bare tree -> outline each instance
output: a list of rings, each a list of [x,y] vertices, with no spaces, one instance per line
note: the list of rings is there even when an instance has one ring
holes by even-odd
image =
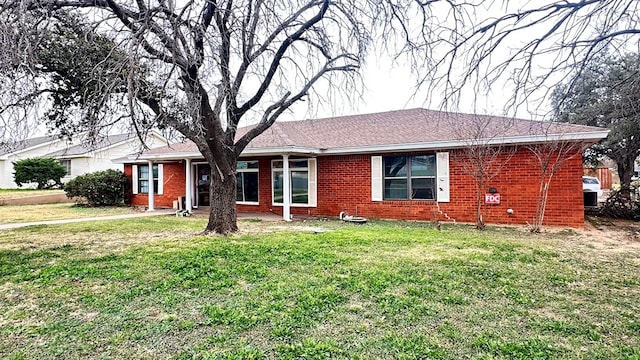
[[[476,205],[476,229],[481,230],[485,228],[484,210],[486,206],[484,196],[488,191],[493,179],[497,177],[503,168],[515,153],[516,147],[503,144],[498,137],[502,134],[511,126],[511,122],[505,119],[485,116],[469,115],[468,120],[461,123],[454,120],[450,125],[455,131],[457,137],[465,142],[464,148],[460,150],[462,167],[473,180],[475,185]]]
[[[541,231],[544,220],[550,186],[555,175],[562,167],[568,161],[576,157],[581,157],[582,152],[586,146],[580,142],[567,140],[562,138],[562,134],[556,135],[557,138],[547,142],[530,144],[525,147],[533,154],[536,166],[539,170],[538,194],[536,200],[536,212],[532,222],[529,226],[529,231],[537,233]],[[546,126],[542,123],[541,126]]]
[[[545,98],[555,85],[568,78],[570,73],[581,72],[599,52],[608,49],[615,54],[637,49],[640,42],[640,2],[633,0],[553,0],[531,1],[478,1],[460,2],[450,18],[450,25],[440,33],[440,40],[435,53],[446,55],[437,57],[437,72],[433,73],[431,68],[427,69],[422,78],[423,82],[440,95],[444,91],[447,102],[457,103],[476,94],[487,94],[495,85],[506,86],[512,93],[504,107],[512,110],[524,105],[528,106],[533,94],[538,93],[533,100],[538,101]],[[429,54],[433,53],[433,48],[429,48]]]
[[[575,85],[575,79],[604,51],[618,55],[637,49],[640,43],[640,2],[633,0],[580,0],[506,1],[475,1],[459,3],[448,28],[441,33],[435,52],[444,55],[436,58],[435,70],[429,68],[430,73],[422,73],[421,81],[430,89],[431,94],[443,94],[444,102],[451,106],[483,98],[498,86],[512,92],[504,105],[506,111],[514,112],[525,105],[529,111],[537,109],[549,96],[555,85],[566,82],[568,91]],[[578,155],[578,149],[582,144],[559,139],[546,144],[533,145],[528,148],[535,156],[541,172],[539,195],[536,215],[531,229],[538,232],[543,222],[549,188],[552,178],[565,162]],[[481,158],[472,152],[471,157]]]
[[[50,102],[59,105],[56,112],[47,114],[49,126],[65,130],[70,134],[112,125],[123,119],[130,121],[138,133],[155,126],[174,129],[195,143],[211,168],[211,212],[205,232],[227,234],[237,230],[235,203],[237,159],[249,142],[268,128],[294,104],[316,94],[317,88],[353,94],[360,84],[359,72],[379,25],[379,34],[391,43],[397,33],[403,34],[411,11],[429,12],[412,1],[391,2],[334,0],[177,1],[169,0],[144,1],[92,0],[9,0],[0,5],[0,73],[6,75],[0,109],[3,118],[19,124],[24,118],[24,105]],[[238,133],[239,122],[247,117],[254,121],[254,126],[246,132]],[[59,57],[57,64],[47,61]]]

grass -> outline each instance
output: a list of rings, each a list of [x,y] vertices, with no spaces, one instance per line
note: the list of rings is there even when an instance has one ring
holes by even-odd
[[[81,218],[113,215],[126,214],[135,212],[135,209],[130,207],[89,207],[77,206],[71,203],[61,203],[59,204],[27,205],[16,205],[0,206],[0,224],[18,223]]]
[[[19,198],[42,195],[47,195],[62,194],[65,192],[62,190],[48,190],[26,189],[0,189],[0,200]]]
[[[634,243],[603,244],[578,233],[531,235],[512,229],[496,228],[480,234],[464,226],[447,227],[440,233],[423,224],[380,222],[359,226],[329,222],[291,225],[249,221],[239,223],[244,233],[227,239],[193,236],[204,227],[205,219],[164,217],[25,228],[0,233],[0,357],[10,359],[96,358],[251,359],[640,359],[639,246]],[[319,226],[326,231],[313,234]]]

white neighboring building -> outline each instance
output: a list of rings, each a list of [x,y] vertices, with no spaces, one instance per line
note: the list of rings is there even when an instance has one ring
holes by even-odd
[[[61,179],[64,182],[83,174],[110,169],[123,170],[123,164],[115,164],[111,160],[141,151],[141,142],[135,134],[109,135],[91,147],[50,136],[27,139],[18,143],[10,150],[0,150],[0,188],[18,188],[14,180],[14,171],[13,162],[29,158],[48,157],[59,160],[61,164],[67,168],[67,175]],[[168,141],[158,133],[150,133],[145,140],[146,145],[150,148],[166,145]]]

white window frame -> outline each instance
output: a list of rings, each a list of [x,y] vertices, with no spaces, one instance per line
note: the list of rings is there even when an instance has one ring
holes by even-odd
[[[147,192],[141,193],[139,190],[139,166],[148,166],[148,164],[133,164],[132,167],[132,194],[148,194]],[[157,165],[158,169],[158,183],[157,190],[154,186],[154,188],[157,192],[153,195],[163,195],[164,179],[163,164],[159,163],[153,165]]]
[[[258,175],[258,200],[257,202],[251,201],[237,201],[236,199],[236,204],[245,205],[259,205],[260,197],[260,190],[259,167],[259,161],[257,160],[240,160],[236,162],[238,163],[238,164],[242,162],[251,163],[256,163],[258,164],[258,168],[251,168],[241,169],[237,167],[237,173],[257,173]],[[244,195],[244,178],[243,180],[243,197]]]
[[[308,201],[306,204],[290,202],[290,207],[297,207],[308,208],[317,207],[317,160],[314,158],[290,158],[289,162],[307,161],[307,167],[290,167],[289,170],[290,174],[295,171],[307,171],[308,173],[307,179]],[[274,181],[276,172],[283,172],[283,167],[276,168],[274,165],[275,162],[282,162],[282,159],[273,159],[271,162],[271,192],[272,206],[283,206],[284,204],[275,202],[275,190]],[[290,186],[292,186],[292,181],[289,181]],[[292,197],[294,195],[290,192]]]
[[[436,152],[436,201],[439,203],[446,203],[450,202],[449,152]],[[409,200],[384,200],[384,177],[383,156],[379,155],[371,156],[371,199],[373,202],[392,201],[411,201]],[[435,200],[416,200],[414,201],[433,201]]]

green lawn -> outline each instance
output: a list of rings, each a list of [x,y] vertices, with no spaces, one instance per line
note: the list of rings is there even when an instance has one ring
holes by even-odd
[[[570,231],[536,236],[510,229],[491,229],[481,234],[465,226],[448,227],[437,233],[426,224],[376,223],[359,226],[332,222],[287,224],[250,221],[240,222],[244,234],[225,239],[193,236],[204,227],[205,218],[156,217],[107,222],[80,223],[47,227],[32,227],[0,233],[0,358],[17,359],[89,358],[182,359],[559,359],[640,359],[640,248],[636,242],[596,240]],[[314,235],[319,226],[326,231]]]
[[[0,206],[0,224],[17,223],[69,219],[104,216],[134,213],[137,209],[130,207],[90,207],[78,206],[72,203],[61,203],[57,204],[29,205],[14,205]]]

